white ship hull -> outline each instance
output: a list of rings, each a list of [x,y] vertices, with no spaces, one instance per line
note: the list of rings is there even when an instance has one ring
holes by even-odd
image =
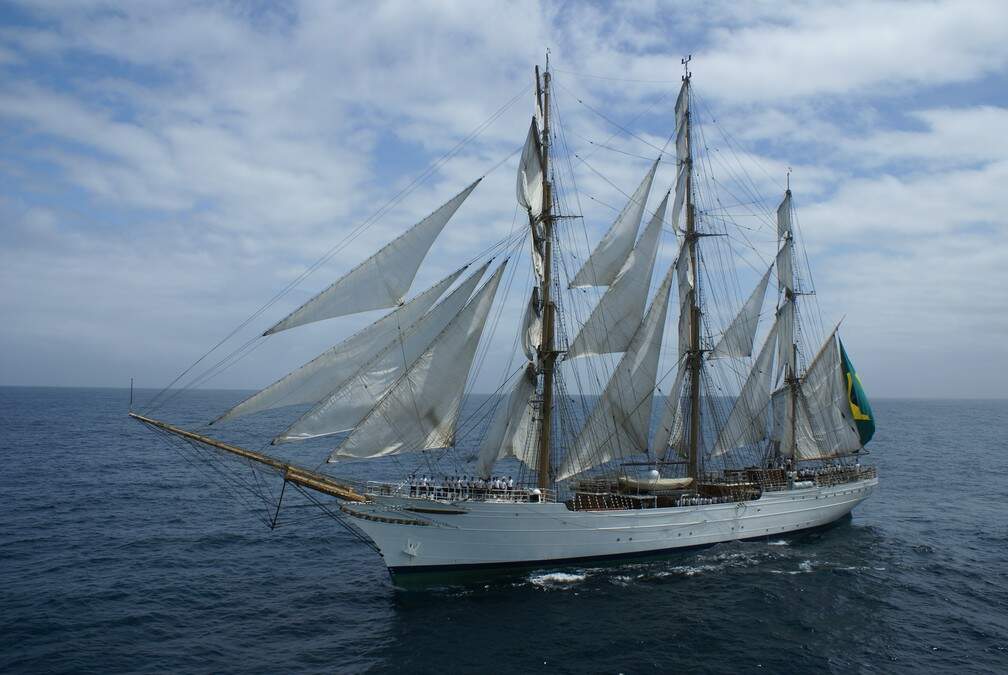
[[[380,499],[374,503],[346,505],[343,510],[355,525],[375,542],[391,574],[574,563],[585,561],[637,557],[737,540],[774,536],[819,527],[841,519],[872,493],[879,481],[874,477],[842,484],[766,492],[758,499],[744,502],[627,510],[573,511],[561,502],[525,503],[482,501],[464,501],[440,508],[454,508],[456,512],[416,512],[412,508],[427,510],[432,501],[402,497]]]

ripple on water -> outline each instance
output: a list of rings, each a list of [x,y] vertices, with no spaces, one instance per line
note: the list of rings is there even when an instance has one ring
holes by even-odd
[[[308,520],[310,510],[285,509],[275,533],[262,528],[259,511],[233,497],[123,414],[129,393],[115,390],[0,390],[0,451],[9,447],[0,481],[8,505],[0,532],[0,671],[191,672],[254,670],[269,672],[599,671],[928,672],[1008,672],[1008,621],[1005,617],[1008,530],[1003,523],[1003,439],[1008,437],[1008,407],[1004,403],[876,402],[875,411],[882,423],[871,447],[882,478],[881,490],[858,508],[851,522],[822,533],[729,544],[632,564],[516,570],[494,581],[406,591],[393,588],[378,556],[325,519]],[[239,400],[242,392],[199,392],[180,396],[166,419],[197,422]],[[229,439],[252,448],[279,425],[266,414],[256,439],[228,428]],[[401,465],[380,460],[357,478],[400,477]],[[950,475],[961,479],[944,485],[936,502],[935,482]],[[299,498],[288,489],[285,503]]]

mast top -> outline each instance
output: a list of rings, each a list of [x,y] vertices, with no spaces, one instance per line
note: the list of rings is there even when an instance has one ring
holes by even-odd
[[[683,82],[688,82],[691,77],[691,73],[689,70],[689,65],[688,65],[692,58],[692,53],[681,59],[681,63],[683,66],[684,75],[683,73],[682,78]]]

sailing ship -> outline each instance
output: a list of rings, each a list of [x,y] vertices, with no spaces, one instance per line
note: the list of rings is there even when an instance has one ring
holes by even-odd
[[[650,212],[646,207],[662,156],[654,160],[604,236],[578,259],[572,231],[585,225],[569,212],[577,191],[556,167],[558,131],[550,68],[535,69],[533,112],[518,162],[516,194],[522,222],[519,232],[408,300],[404,300],[436,238],[483,179],[477,180],[264,332],[261,340],[315,322],[375,310],[392,310],[355,334],[220,415],[198,432],[132,410],[129,415],[152,428],[282,474],[284,483],[335,498],[334,514],[375,548],[392,574],[513,566],[545,566],[652,555],[730,541],[775,537],[827,525],[845,517],[878,487],[877,470],[861,461],[874,428],[873,413],[835,328],[817,333],[809,271],[804,275],[790,185],[775,211],[766,212],[769,250],[750,293],[742,293],[732,219],[727,216],[703,167],[688,58],[673,110],[674,183]],[[479,405],[480,424],[464,418],[464,404],[486,332],[503,294],[507,267],[525,256],[531,264],[530,285],[513,348],[521,363],[504,378],[500,391]],[[273,445],[334,437],[331,474],[219,440],[207,431],[268,410],[307,409],[271,440]],[[398,480],[355,481],[337,476],[341,463],[396,456],[420,452],[424,458]],[[663,274],[654,275],[662,238],[675,239],[673,262]],[[518,481],[493,476],[501,461],[517,467]],[[777,300],[764,312],[768,288],[776,286]],[[666,341],[666,324],[675,324],[675,339]],[[466,432],[471,456],[459,451]]]

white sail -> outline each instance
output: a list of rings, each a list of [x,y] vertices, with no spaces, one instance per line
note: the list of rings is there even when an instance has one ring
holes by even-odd
[[[676,146],[677,162],[681,165],[688,162],[690,158],[689,140],[688,135],[689,130],[687,124],[689,113],[688,87],[685,81],[680,90],[675,107],[676,125]]]
[[[674,110],[675,114],[677,129],[684,125],[688,111],[688,88],[686,82],[684,81],[678,94]]]
[[[677,157],[677,161],[681,164],[688,162],[690,157],[688,131],[688,126],[684,124],[678,128],[676,140]]]
[[[791,239],[787,239],[776,255],[776,261],[778,281],[778,289],[782,292],[794,292],[795,288],[792,250],[793,244]]]
[[[340,433],[352,428],[364,417],[382,395],[387,392],[404,371],[431,343],[460,312],[490,263],[486,263],[463,282],[443,300],[369,360],[360,362],[350,376],[331,383],[330,393],[272,441],[276,444],[303,440]]]
[[[790,238],[792,230],[791,211],[791,193],[788,189],[784,198],[778,207],[777,212],[778,239]]]
[[[606,286],[611,284],[619,273],[633,248],[644,210],[660,158],[654,163],[610,228],[606,233],[571,281],[569,287]]]
[[[682,165],[679,170],[676,182],[675,194],[672,212],[667,215],[670,220],[673,229],[678,235],[681,231],[679,223],[685,196],[687,182],[687,169],[686,165]]]
[[[494,462],[505,457],[515,457],[530,467],[535,464],[538,445],[530,440],[530,434],[534,427],[535,410],[534,401],[536,393],[536,373],[533,364],[528,364],[523,373],[519,376],[507,398],[499,403],[492,422],[481,443],[478,455],[477,474],[484,478],[489,478]]]
[[[542,339],[542,314],[541,301],[539,297],[539,290],[538,286],[533,286],[524,317],[520,336],[524,353],[530,362],[536,362],[538,348]]]
[[[368,362],[394,342],[429,310],[466,268],[462,267],[396,309],[282,378],[232,408],[213,423],[221,422],[269,409],[318,402],[331,393],[336,386],[354,374],[362,364]]]
[[[642,320],[669,195],[666,194],[618,275],[603,295],[571,344],[566,357],[570,359],[586,355],[622,352],[627,349]]]
[[[779,327],[778,334],[778,370],[789,376],[794,376],[796,372],[794,341],[794,324],[795,304],[793,299],[785,302],[778,310],[776,322]]]
[[[643,322],[635,333],[629,347],[617,365],[598,402],[589,415],[572,448],[565,457],[557,475],[559,481],[614,459],[647,452],[654,390],[673,273],[671,268],[658,290]]]
[[[678,357],[681,364],[685,355],[689,351],[691,311],[690,296],[694,288],[693,281],[694,273],[687,248],[687,244],[684,240],[680,247],[675,266],[677,277],[679,305],[678,334]]]
[[[680,361],[675,379],[666,399],[652,445],[652,449],[656,457],[663,460],[667,457],[669,448],[674,447],[681,451],[685,428],[684,423],[684,411],[682,404],[682,394],[684,379],[687,369],[684,362]]]
[[[834,330],[810,365],[799,385],[797,400],[792,404],[792,389],[786,386],[774,393],[774,439],[779,441],[782,454],[801,460],[822,459],[850,454],[861,449],[860,437],[851,413]],[[792,408],[794,412],[794,424],[792,425]]]
[[[730,413],[716,440],[712,456],[719,456],[736,447],[755,444],[767,438],[769,431],[768,426],[773,370],[773,358],[779,322],[775,322],[769,333]]]
[[[766,290],[772,270],[772,266],[766,272],[732,322],[728,327],[711,353],[711,358],[732,357],[751,357],[753,345]]]
[[[463,309],[411,365],[329,457],[330,462],[348,458],[367,458],[427,449],[447,447],[453,444],[465,386],[485,324],[506,264],[506,260]]]
[[[453,215],[482,179],[478,179],[442,206],[381,249],[265,332],[268,335],[316,321],[377,309],[396,307],[408,291],[422,262],[439,234]]]
[[[536,118],[533,117],[519,163],[517,178],[517,201],[529,214],[531,218],[536,219],[541,215],[543,198],[544,178],[542,167],[539,128]]]

